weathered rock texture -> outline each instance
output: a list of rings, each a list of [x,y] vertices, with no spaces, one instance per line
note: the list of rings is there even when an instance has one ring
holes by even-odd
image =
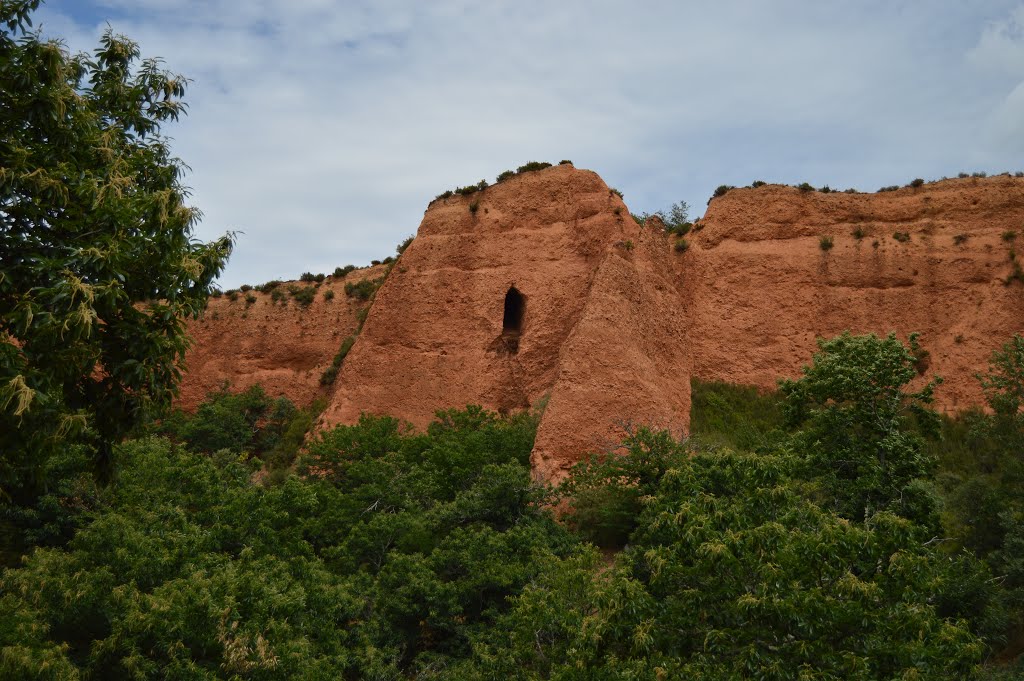
[[[685,258],[694,376],[772,388],[779,376],[795,376],[816,350],[815,337],[831,337],[844,331],[907,334],[920,331],[920,343],[930,353],[928,371],[945,378],[936,393],[938,406],[951,411],[981,404],[982,396],[974,373],[985,369],[992,351],[1024,328],[1024,281],[1006,282],[1014,270],[1013,249],[1024,247],[1024,179],[1004,176],[948,180],[876,194],[817,193],[779,185],[733,190],[712,202]],[[832,237],[833,248],[822,249],[821,237]],[[909,242],[893,238],[896,231],[910,235]]]
[[[360,338],[343,366],[337,390],[322,420],[325,425],[354,422],[361,412],[396,414],[422,427],[439,408],[480,404],[498,410],[526,408],[547,400],[534,451],[534,469],[540,477],[554,478],[586,451],[599,451],[621,438],[623,421],[644,422],[682,431],[689,423],[689,375],[685,345],[679,342],[685,331],[673,260],[661,236],[634,223],[621,199],[593,172],[562,166],[518,176],[476,194],[436,201],[429,207],[417,235],[378,293]],[[520,333],[504,331],[506,294],[513,288],[526,300]]]
[[[415,240],[397,262],[378,293],[363,330],[330,391],[321,426],[355,422],[361,412],[392,414],[423,427],[437,409],[474,403],[505,412],[546,402],[533,455],[537,477],[555,479],[584,454],[614,447],[628,422],[685,430],[688,424],[690,377],[772,387],[780,377],[795,377],[816,349],[815,339],[844,332],[921,333],[920,342],[930,353],[928,371],[946,379],[937,392],[939,406],[954,411],[982,402],[975,373],[985,368],[991,351],[1023,328],[1024,281],[1013,280],[1015,231],[1024,247],[1024,179],[1004,177],[951,180],[876,194],[818,193],[777,185],[734,190],[712,201],[686,252],[677,252],[658,226],[638,226],[619,197],[593,172],[561,166],[517,176],[468,197],[453,196],[430,204]],[[345,297],[340,282],[326,281],[338,291],[331,303],[319,297],[310,309],[273,307],[265,294],[250,308],[220,298],[192,329],[197,341],[181,399],[187,407],[227,380],[238,389],[256,383],[305,405],[324,392],[318,381],[343,339],[355,330],[357,306]],[[520,328],[507,328],[506,297],[513,288],[525,302]],[[349,276],[381,276],[379,270]]]
[[[210,393],[226,386],[235,392],[259,383],[272,397],[284,396],[304,407],[328,392],[320,384],[320,377],[330,364],[343,339],[358,328],[357,312],[368,304],[346,296],[344,288],[345,283],[384,276],[386,269],[383,265],[351,272],[344,280],[329,277],[320,285],[286,281],[278,287],[283,293],[291,285],[317,287],[317,293],[313,303],[307,309],[290,299],[284,304],[274,302],[270,293],[250,292],[240,293],[234,302],[225,296],[211,300],[203,316],[189,324],[189,332],[195,342],[186,355],[186,372],[180,387],[178,406],[189,411],[194,410]],[[323,296],[326,290],[334,291],[334,299],[328,300]],[[245,295],[253,295],[257,300],[249,305]]]

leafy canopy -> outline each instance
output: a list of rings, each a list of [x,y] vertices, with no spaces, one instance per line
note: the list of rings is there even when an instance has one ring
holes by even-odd
[[[830,340],[818,340],[820,351],[814,355],[812,366],[804,366],[801,379],[780,381],[780,389],[786,400],[786,413],[791,425],[800,428],[792,442],[823,486],[828,506],[844,517],[861,522],[884,509],[929,524],[934,522],[933,511],[926,494],[915,481],[934,474],[936,459],[926,450],[915,425],[932,431],[937,425],[937,417],[929,407],[939,379],[934,379],[915,392],[907,391],[908,384],[917,376],[916,336],[911,335],[911,350],[902,344],[893,333],[882,339],[873,334],[856,336],[846,333]]]
[[[207,245],[191,237],[200,212],[187,205],[188,191],[180,182],[185,165],[173,156],[160,128],[184,114],[185,79],[163,69],[158,59],[142,59],[136,43],[107,31],[93,55],[70,55],[61,43],[27,31],[40,0],[3,0],[0,9],[0,264],[0,496],[25,500],[39,493],[44,484],[40,472],[47,457],[74,440],[89,444],[99,470],[107,470],[110,446],[152,412],[170,404],[187,344],[183,320],[203,310],[211,283],[222,269],[231,249],[230,235]]]

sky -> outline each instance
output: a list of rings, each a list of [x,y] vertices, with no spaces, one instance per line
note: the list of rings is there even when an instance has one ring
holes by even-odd
[[[144,57],[163,57],[169,70],[189,77],[188,116],[166,129],[174,152],[192,168],[185,181],[204,217],[195,234],[208,241],[230,230],[238,232],[237,247],[219,284],[226,288],[382,259],[418,227],[429,200],[446,189],[478,182],[530,161],[571,160],[622,191],[632,212],[654,212],[683,199],[697,218],[717,185],[747,185],[756,180],[865,190],[968,172],[1024,171],[1024,0],[631,0],[47,0],[34,19],[45,35],[62,38],[71,51],[93,51],[106,27],[139,42]]]

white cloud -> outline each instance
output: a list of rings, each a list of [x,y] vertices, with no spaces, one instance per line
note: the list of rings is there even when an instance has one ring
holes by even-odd
[[[382,257],[416,228],[429,199],[446,188],[487,178],[529,160],[571,159],[602,174],[636,211],[657,209],[685,197],[699,212],[714,186],[760,179],[867,188],[956,172],[969,163],[980,169],[1003,170],[1020,155],[990,142],[999,129],[1007,136],[1015,105],[1013,66],[1020,43],[1021,4],[992,0],[983,12],[959,2],[833,3],[727,1],[711,3],[520,0],[516,2],[277,0],[49,0],[46,26],[79,49],[90,49],[107,18],[115,29],[141,42],[144,55],[162,55],[170,67],[193,78],[189,117],[172,130],[175,151],[195,169],[189,180],[206,217],[200,234],[208,239],[229,228],[245,231],[223,281],[229,286]]]

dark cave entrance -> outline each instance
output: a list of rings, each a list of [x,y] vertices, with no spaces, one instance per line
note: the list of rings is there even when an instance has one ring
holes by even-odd
[[[521,333],[525,310],[525,300],[521,293],[514,287],[511,287],[506,294],[504,303],[503,334],[507,336],[512,335],[518,336]]]

